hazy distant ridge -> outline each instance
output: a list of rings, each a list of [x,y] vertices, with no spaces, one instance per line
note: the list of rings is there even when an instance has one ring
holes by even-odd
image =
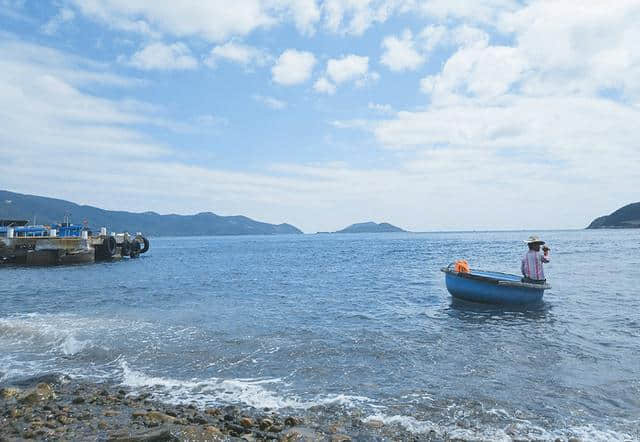
[[[640,228],[640,202],[636,202],[625,206],[615,211],[609,215],[597,218],[587,227],[588,229],[605,228]]]
[[[154,212],[135,213],[122,211],[111,211],[84,205],[80,205],[64,200],[4,191],[0,191],[0,218],[24,219],[32,221],[35,215],[37,224],[52,224],[62,221],[66,213],[70,213],[72,222],[79,225],[86,219],[91,228],[107,227],[111,231],[126,231],[133,232],[140,231],[147,235],[156,236],[192,236],[215,235],[237,235],[258,234],[262,235],[285,234],[298,234],[302,233],[299,229],[289,224],[275,225],[256,221],[244,216],[220,216],[210,212],[199,213],[195,215],[161,215]]]

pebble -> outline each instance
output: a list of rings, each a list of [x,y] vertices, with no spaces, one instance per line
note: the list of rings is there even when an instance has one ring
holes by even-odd
[[[295,426],[299,425],[304,421],[300,418],[291,416],[289,417],[287,417],[284,422],[286,426]]]
[[[11,398],[16,397],[20,394],[20,389],[11,387],[8,387],[0,389],[0,397],[1,397],[6,400]]]
[[[22,393],[18,399],[19,402],[32,405],[37,404],[37,403],[55,398],[55,394],[51,385],[44,383],[40,383],[34,388],[28,389]]]
[[[259,428],[264,431],[265,430],[267,430],[273,426],[273,421],[267,418],[266,418],[259,420]]]
[[[254,422],[251,418],[247,417],[242,417],[239,422],[243,427],[250,427],[254,426]]]

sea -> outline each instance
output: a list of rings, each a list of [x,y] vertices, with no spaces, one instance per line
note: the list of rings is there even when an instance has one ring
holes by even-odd
[[[322,416],[326,422],[353,417],[364,423],[383,423],[388,439],[547,440],[577,438],[584,441],[640,440],[640,229],[524,232],[463,232],[151,238],[151,251],[137,259],[87,265],[40,268],[0,267],[0,384],[53,372],[84,380],[122,385],[168,403],[194,404],[200,407],[233,405],[305,416]],[[540,234],[551,248],[552,261],[544,268],[551,287],[540,304],[521,309],[455,302],[446,289],[441,268],[464,257],[473,268],[518,273],[528,235]]]

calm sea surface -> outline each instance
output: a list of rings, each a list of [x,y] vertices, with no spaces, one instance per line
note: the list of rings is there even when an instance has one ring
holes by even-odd
[[[55,268],[0,268],[0,382],[54,371],[96,380],[104,380],[151,392],[160,400],[208,405],[235,404],[284,410],[302,415],[311,411],[326,415],[328,421],[339,415],[354,415],[365,421],[379,419],[402,434],[477,439],[550,439],[575,436],[588,440],[637,440],[640,436],[640,231],[567,231],[541,232],[552,248],[552,263],[545,268],[552,289],[546,292],[543,305],[527,309],[503,309],[453,303],[439,269],[457,258],[467,258],[472,267],[516,273],[525,248],[522,239],[535,232],[452,233],[191,238],[152,238],[151,251],[137,260]]]

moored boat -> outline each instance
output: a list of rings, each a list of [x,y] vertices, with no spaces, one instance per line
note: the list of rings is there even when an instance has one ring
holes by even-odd
[[[107,228],[100,228],[100,235],[95,235],[85,226],[74,225],[68,222],[51,226],[45,225],[28,225],[28,221],[20,220],[0,220],[0,263],[6,263],[33,266],[40,266],[91,263],[96,261],[113,260],[125,257],[135,258],[149,250],[149,240],[140,233],[133,235],[126,233],[108,233]]]
[[[499,304],[530,304],[540,302],[546,290],[552,287],[548,284],[542,284],[523,282],[520,276],[511,274],[473,269],[466,272],[456,271],[453,265],[441,269],[445,274],[445,281],[447,289],[453,297],[467,301],[482,303]]]

